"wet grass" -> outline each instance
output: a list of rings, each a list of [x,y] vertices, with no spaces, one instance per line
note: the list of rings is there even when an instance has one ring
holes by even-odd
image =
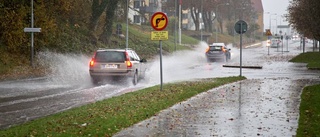
[[[297,131],[297,137],[320,137],[320,101],[319,103],[320,95],[320,85],[315,85],[311,86],[305,87],[301,96],[300,111],[299,123]],[[290,62],[308,63],[307,64],[307,68],[310,69],[320,69],[320,53],[318,52],[307,52],[299,55],[290,60]]]
[[[320,69],[320,52],[305,52],[307,53],[303,53],[297,56],[290,60],[290,62],[296,62],[303,63],[307,63],[307,68],[310,69]]]
[[[160,91],[160,86],[156,86],[125,94],[115,97],[69,110],[22,124],[5,130],[0,130],[0,136],[43,136],[103,136],[107,137],[111,136],[125,128],[156,115],[161,111],[200,93],[225,84],[245,79],[245,77],[227,77],[225,78],[203,79],[195,81],[191,81],[165,84],[162,91]]]
[[[320,96],[320,85],[313,85],[315,86],[311,86],[305,87],[301,96],[300,112],[299,125],[297,132],[297,137],[320,137],[320,100],[319,102]]]

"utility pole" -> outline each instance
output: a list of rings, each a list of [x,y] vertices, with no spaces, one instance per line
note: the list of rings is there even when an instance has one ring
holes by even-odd
[[[126,22],[126,50],[128,47],[128,39],[129,35],[128,33],[128,29],[129,25],[128,27],[129,22],[128,24],[129,20],[128,18],[129,10],[129,4],[130,0],[127,0],[127,4],[126,9],[127,9]]]
[[[175,0],[175,7],[174,5],[175,9],[174,15],[175,13],[174,17],[175,21],[174,28],[174,37],[175,51],[177,50],[177,42],[176,37],[177,33],[176,29],[177,31],[177,19],[176,21],[177,14],[176,16],[177,12],[176,13],[177,9],[177,0]]]
[[[201,0],[201,19],[203,22],[203,0]],[[201,35],[200,33],[201,41],[203,40],[202,35],[203,35],[202,32],[202,26],[201,21],[199,21],[200,23],[200,29]]]
[[[182,0],[180,0],[179,5],[179,22],[178,26],[179,26],[178,28],[179,30],[178,29],[179,33],[178,31],[179,35],[178,33],[179,37],[178,40],[180,46],[181,44],[181,10]]]
[[[31,66],[34,67],[33,59],[34,53],[34,32],[31,32]],[[34,28],[34,20],[33,5],[33,0],[31,0],[31,28]]]

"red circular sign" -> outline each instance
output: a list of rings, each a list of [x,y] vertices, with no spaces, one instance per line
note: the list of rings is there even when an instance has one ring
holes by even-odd
[[[155,30],[160,31],[164,29],[165,29],[168,24],[168,19],[166,15],[162,12],[158,12],[154,13],[151,19],[151,25]]]

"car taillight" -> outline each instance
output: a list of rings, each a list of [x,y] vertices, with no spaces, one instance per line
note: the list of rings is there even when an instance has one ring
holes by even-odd
[[[126,56],[126,62],[127,68],[133,67],[132,66],[132,62],[131,64],[130,58],[128,52],[125,52]]]
[[[94,66],[95,62],[93,58],[90,62],[90,66]]]
[[[96,52],[94,52],[94,54],[89,64],[91,68],[92,67],[93,67],[95,63],[94,57],[96,56]]]
[[[131,61],[126,61],[127,67],[132,67],[132,65]]]
[[[208,52],[210,48],[208,47],[206,50],[206,54]]]

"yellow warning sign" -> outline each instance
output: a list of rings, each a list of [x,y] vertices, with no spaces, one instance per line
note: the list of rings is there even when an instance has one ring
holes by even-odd
[[[152,31],[151,34],[151,40],[155,40],[153,41],[160,40],[168,40],[168,31]]]
[[[266,29],[266,35],[268,36],[272,36],[272,34],[270,30],[271,29]]]

